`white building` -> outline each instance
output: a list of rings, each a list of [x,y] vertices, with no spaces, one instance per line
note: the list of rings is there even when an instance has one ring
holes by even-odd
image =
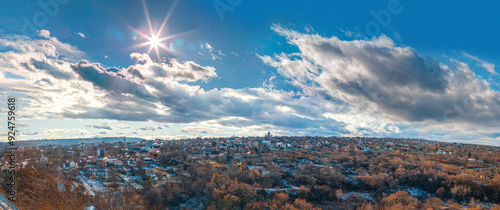
[[[48,162],[48,158],[46,158],[43,154],[42,152],[42,155],[40,159],[40,163],[47,163]]]

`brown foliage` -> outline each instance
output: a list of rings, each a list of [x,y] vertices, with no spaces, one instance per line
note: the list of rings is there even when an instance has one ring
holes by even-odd
[[[417,204],[417,199],[416,199],[409,195],[410,194],[406,191],[399,191],[397,192],[392,194],[385,198],[377,205],[377,209],[400,209],[404,208],[408,209],[412,209],[416,208]]]
[[[425,204],[424,205],[425,209],[439,209],[442,205],[442,200],[438,198],[434,197],[433,198],[429,198],[425,200]]]
[[[17,187],[17,195],[18,201],[15,202],[16,207],[20,209],[82,209],[85,205],[87,196],[84,194],[84,190],[82,186],[73,185],[73,182],[67,179],[59,178],[47,173],[46,171],[37,171],[30,169],[23,169],[18,171]]]

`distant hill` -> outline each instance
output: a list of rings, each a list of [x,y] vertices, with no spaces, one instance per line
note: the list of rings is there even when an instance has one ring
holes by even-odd
[[[124,140],[124,138],[128,141],[140,141],[145,139],[140,138],[118,137],[104,137],[102,138],[86,138],[64,139],[46,139],[38,140],[20,141],[16,141],[15,143],[15,147],[33,147],[37,146],[58,145],[70,145],[84,143],[84,142],[89,143],[98,143],[103,142],[110,143],[119,142]],[[9,146],[7,142],[1,142],[0,147],[7,147]]]

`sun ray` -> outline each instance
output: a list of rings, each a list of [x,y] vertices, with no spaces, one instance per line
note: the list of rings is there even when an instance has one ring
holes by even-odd
[[[155,48],[155,51],[157,55],[158,61],[162,60],[161,59],[158,48],[158,46],[153,47]]]
[[[153,35],[154,33],[151,21],[148,10],[147,6],[145,2],[145,0],[140,1],[142,2],[142,4],[145,14],[148,24],[149,30],[150,30],[150,34]]]
[[[171,7],[160,27],[158,31],[157,32],[157,37],[159,37],[163,29],[168,21],[169,18],[173,11],[173,10],[178,2],[178,0],[176,0]]]
[[[186,31],[179,33],[168,36],[162,37],[158,39],[160,42],[172,39],[176,37],[190,33],[196,31],[194,30],[188,30],[190,31]]]
[[[154,46],[152,45],[150,45],[149,50],[148,48],[147,54],[150,54]]]
[[[133,28],[132,29],[138,33],[140,35],[144,37],[149,40],[149,39],[153,38],[149,36],[140,31]]]
[[[161,36],[163,32],[164,33],[166,26],[173,12],[173,10],[177,4],[179,0],[175,0],[172,4],[164,19],[159,28],[155,29],[153,26],[148,9],[147,5],[145,0],[141,0],[141,1],[148,25],[147,26],[149,31],[149,35],[143,32],[132,27],[130,27],[133,31],[137,33],[140,39],[136,39],[140,42],[132,46],[134,48],[142,48],[148,46],[147,54],[151,57],[151,53],[154,51],[158,60],[161,61],[160,49],[172,53],[176,54],[175,50],[170,47],[167,41],[184,34],[192,32],[193,30],[183,32],[177,34]],[[144,41],[142,38],[146,39],[148,41]]]

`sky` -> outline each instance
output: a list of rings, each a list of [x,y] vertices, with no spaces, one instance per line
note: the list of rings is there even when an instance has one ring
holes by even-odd
[[[262,136],[269,131],[275,135],[399,137],[493,145],[500,145],[500,93],[498,68],[500,42],[495,41],[500,34],[500,14],[496,11],[500,2],[397,0],[368,1],[222,0],[132,0],[113,1],[43,0],[38,2],[20,0],[0,2],[0,94],[5,103],[8,97],[16,97],[16,125],[18,140],[108,137],[118,136],[171,139],[198,137]],[[1,108],[0,140],[7,140],[7,106]]]

